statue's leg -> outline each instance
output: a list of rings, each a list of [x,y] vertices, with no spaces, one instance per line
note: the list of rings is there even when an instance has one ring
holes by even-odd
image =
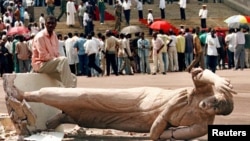
[[[66,114],[64,113],[60,113],[56,115],[51,118],[47,121],[46,125],[48,129],[54,129],[61,124],[66,123],[76,124],[76,122],[70,117]]]
[[[39,96],[39,90],[35,91],[27,92],[24,92],[23,97],[26,101],[31,102],[41,102],[41,98]]]

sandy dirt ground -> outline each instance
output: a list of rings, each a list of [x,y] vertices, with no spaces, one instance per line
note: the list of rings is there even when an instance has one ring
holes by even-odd
[[[158,87],[168,89],[172,89],[184,87],[188,86],[192,87],[193,86],[190,75],[186,72],[172,72],[165,75],[158,74],[156,75],[150,75],[136,74],[132,76],[114,76],[112,75],[108,77],[107,76],[101,77],[96,77],[88,78],[84,76],[78,76],[78,87],[93,88],[126,88],[146,86]],[[250,81],[249,79],[250,75],[250,69],[246,69],[242,71],[240,70],[236,71],[230,70],[217,70],[217,74],[230,79],[234,87],[238,94],[234,96],[235,107],[233,112],[228,116],[217,116],[215,120],[215,124],[224,124],[228,125],[241,124],[250,124],[250,114],[249,109],[250,105],[249,100],[250,102],[250,86],[249,88]],[[91,136],[83,136],[79,138],[65,138],[65,140],[97,140],[95,141],[102,140],[106,141],[111,140],[144,140],[147,134],[141,134],[125,133],[120,131],[116,131],[111,134],[111,136],[103,136],[99,134],[101,133],[110,131],[106,130],[88,130],[91,134]],[[0,113],[7,113],[4,96],[5,96],[2,85],[2,80],[0,80]],[[204,136],[197,139],[198,140],[207,140],[207,136]],[[64,126],[67,127],[72,128],[72,125]],[[110,133],[104,133],[108,135]]]

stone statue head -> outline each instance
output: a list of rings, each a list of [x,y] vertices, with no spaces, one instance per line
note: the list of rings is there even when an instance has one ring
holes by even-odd
[[[230,96],[225,95],[227,94],[215,94],[215,95],[208,97],[199,102],[199,107],[205,111],[210,114],[219,115],[228,115],[232,112],[234,107],[233,98]]]
[[[234,107],[233,98],[230,96],[229,96],[223,94],[219,94],[222,96],[218,98],[218,106],[220,110],[218,111],[221,111],[216,114],[218,115],[228,115],[233,111]]]

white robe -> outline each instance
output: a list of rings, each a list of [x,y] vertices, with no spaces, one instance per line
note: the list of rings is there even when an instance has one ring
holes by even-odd
[[[66,24],[69,25],[75,25],[75,15],[76,11],[75,7],[74,2],[70,1],[68,1],[66,6],[67,18]]]
[[[69,65],[71,65],[79,63],[79,60],[78,55],[74,48],[75,40],[72,38],[68,38],[65,42],[65,52],[68,59]]]

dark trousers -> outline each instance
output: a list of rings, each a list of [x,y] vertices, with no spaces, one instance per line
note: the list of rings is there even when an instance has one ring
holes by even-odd
[[[94,53],[88,56],[89,60],[88,65],[89,69],[94,68],[98,73],[102,73],[102,69],[98,66],[97,66],[95,62],[97,61],[95,61],[96,59],[96,54]],[[91,76],[91,71],[89,71],[88,74],[88,76]]]
[[[201,28],[206,28],[207,27],[206,24],[206,18],[202,19],[201,20]]]
[[[113,5],[113,0],[108,0],[109,5]]]
[[[174,0],[167,0],[167,4],[171,3],[172,5],[173,1]]]
[[[235,67],[234,58],[234,52],[231,52],[228,48],[227,52],[228,56],[228,69],[234,68]]]
[[[180,8],[180,12],[181,20],[186,20],[185,12],[185,8]]]
[[[154,30],[150,28],[150,27],[153,22],[150,22],[149,25],[149,35],[152,35],[153,31]]]
[[[77,74],[76,69],[77,71],[76,66],[78,65],[74,64],[70,64],[69,67],[70,65],[70,69],[72,73],[76,75]]]
[[[61,11],[57,19],[59,21],[64,14],[67,15],[66,10],[67,9],[61,9]]]
[[[143,11],[142,10],[138,10],[139,21],[141,19],[143,19]]]
[[[149,26],[149,35],[152,35],[153,31]]]
[[[127,25],[131,24],[130,23],[130,9],[126,10],[124,10],[124,15],[126,22]]]
[[[85,55],[78,55],[79,59],[79,74],[82,75],[87,75],[88,73],[88,58],[87,54],[83,54]]]
[[[184,71],[186,67],[185,62],[185,53],[177,53],[178,57],[179,71]]]
[[[215,73],[217,65],[217,56],[213,56],[207,55],[207,59],[208,69]]]
[[[53,15],[54,17],[54,12],[55,6],[53,5],[51,6],[47,6],[47,15]]]
[[[107,67],[106,68],[107,72],[106,72],[109,77],[110,73],[110,68],[112,65],[113,72],[114,70],[115,75],[118,75],[118,70],[116,60],[116,55],[115,54],[111,54],[107,53],[106,56],[106,63]]]
[[[220,70],[222,66],[223,70],[225,67],[225,52],[223,47],[219,47],[221,48],[217,48],[218,56],[218,63]]]
[[[160,8],[161,15],[161,19],[165,19],[165,7],[164,9]]]
[[[86,26],[88,25],[84,26],[84,30],[86,36],[87,35],[91,32],[88,31],[88,26]]]

